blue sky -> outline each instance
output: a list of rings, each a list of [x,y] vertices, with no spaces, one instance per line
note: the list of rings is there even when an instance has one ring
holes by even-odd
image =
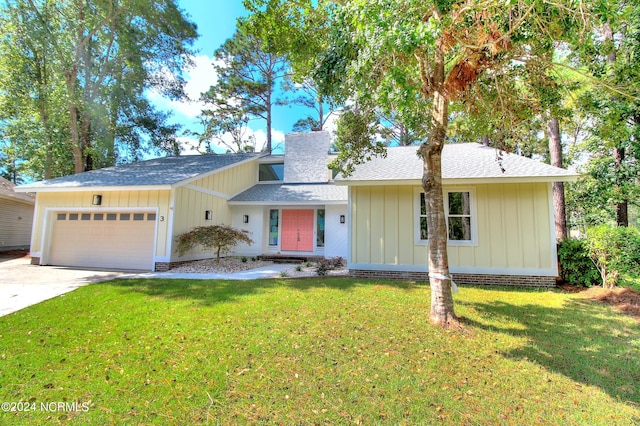
[[[200,93],[207,90],[215,81],[215,74],[212,64],[213,52],[227,39],[231,37],[235,31],[237,18],[247,14],[240,0],[178,0],[179,5],[196,25],[200,36],[195,45],[198,52],[195,58],[195,67],[187,72],[186,77],[188,81],[186,90],[193,102],[175,102],[164,99],[153,93],[149,95],[150,99],[161,108],[173,112],[174,120],[185,125],[187,129],[197,132],[202,131],[202,127],[196,119],[202,106],[196,102]],[[299,119],[305,117],[306,113],[302,108],[280,107],[274,107],[274,115],[272,136],[275,144],[283,142],[285,133],[291,132],[293,124]],[[249,124],[258,142],[258,149],[266,138],[264,120],[254,120]],[[189,146],[196,142],[185,137],[181,139],[186,152],[190,154]]]

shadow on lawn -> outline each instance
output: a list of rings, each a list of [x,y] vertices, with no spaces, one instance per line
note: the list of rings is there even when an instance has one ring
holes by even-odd
[[[257,294],[278,287],[286,287],[303,291],[315,288],[325,288],[348,291],[356,286],[365,285],[369,286],[382,285],[408,289],[419,287],[422,284],[400,281],[395,282],[385,281],[361,280],[342,277],[313,277],[315,278],[289,279],[227,280],[156,279],[130,279],[116,280],[108,283],[130,291],[158,297],[173,299],[190,299],[198,302],[206,306],[211,306],[215,304],[234,300],[248,295]]]
[[[640,404],[640,326],[623,322],[619,317],[602,310],[602,308],[587,300],[572,300],[559,309],[537,305],[514,305],[503,302],[488,303],[456,302],[474,309],[486,317],[491,317],[493,323],[517,321],[525,328],[505,328],[465,318],[467,324],[483,329],[526,338],[529,343],[525,346],[505,352],[504,356],[519,360],[526,359],[586,385],[595,386],[608,393],[611,397]]]

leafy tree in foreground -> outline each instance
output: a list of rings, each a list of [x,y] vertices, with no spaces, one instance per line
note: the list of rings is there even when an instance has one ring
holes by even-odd
[[[454,311],[447,251],[447,235],[442,187],[441,156],[447,135],[450,103],[464,101],[480,77],[515,61],[547,60],[548,45],[560,40],[568,40],[582,36],[591,16],[588,2],[571,3],[536,0],[485,1],[363,0],[325,1],[245,0],[248,9],[261,12],[254,15],[267,28],[282,29],[273,40],[280,39],[285,46],[293,46],[295,39],[304,40],[309,31],[305,24],[317,25],[315,21],[300,19],[300,9],[315,19],[325,16],[329,35],[316,64],[314,77],[321,92],[332,94],[340,100],[351,99],[364,109],[381,108],[385,114],[394,112],[402,123],[417,134],[428,134],[428,139],[417,150],[424,163],[422,185],[427,200],[429,239],[429,264],[431,291],[431,322],[447,327],[460,325]],[[360,155],[369,148],[372,144],[353,151]]]
[[[177,253],[181,256],[196,246],[201,246],[207,249],[215,249],[217,258],[219,261],[221,253],[227,253],[238,244],[242,242],[252,245],[253,241],[248,236],[248,231],[235,229],[227,225],[215,225],[207,226],[197,227],[176,237],[177,243]]]

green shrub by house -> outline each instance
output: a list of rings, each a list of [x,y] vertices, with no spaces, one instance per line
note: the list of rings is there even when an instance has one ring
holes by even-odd
[[[561,274],[562,279],[572,285],[577,286],[588,287],[599,284],[601,279],[600,275],[593,262],[590,258],[585,244],[585,240],[571,238],[560,242],[558,246],[558,256],[560,264]]]

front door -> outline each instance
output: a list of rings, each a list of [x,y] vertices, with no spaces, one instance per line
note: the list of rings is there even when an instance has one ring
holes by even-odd
[[[281,250],[286,251],[302,251],[309,252],[313,251],[314,221],[314,210],[282,210],[282,237]]]

